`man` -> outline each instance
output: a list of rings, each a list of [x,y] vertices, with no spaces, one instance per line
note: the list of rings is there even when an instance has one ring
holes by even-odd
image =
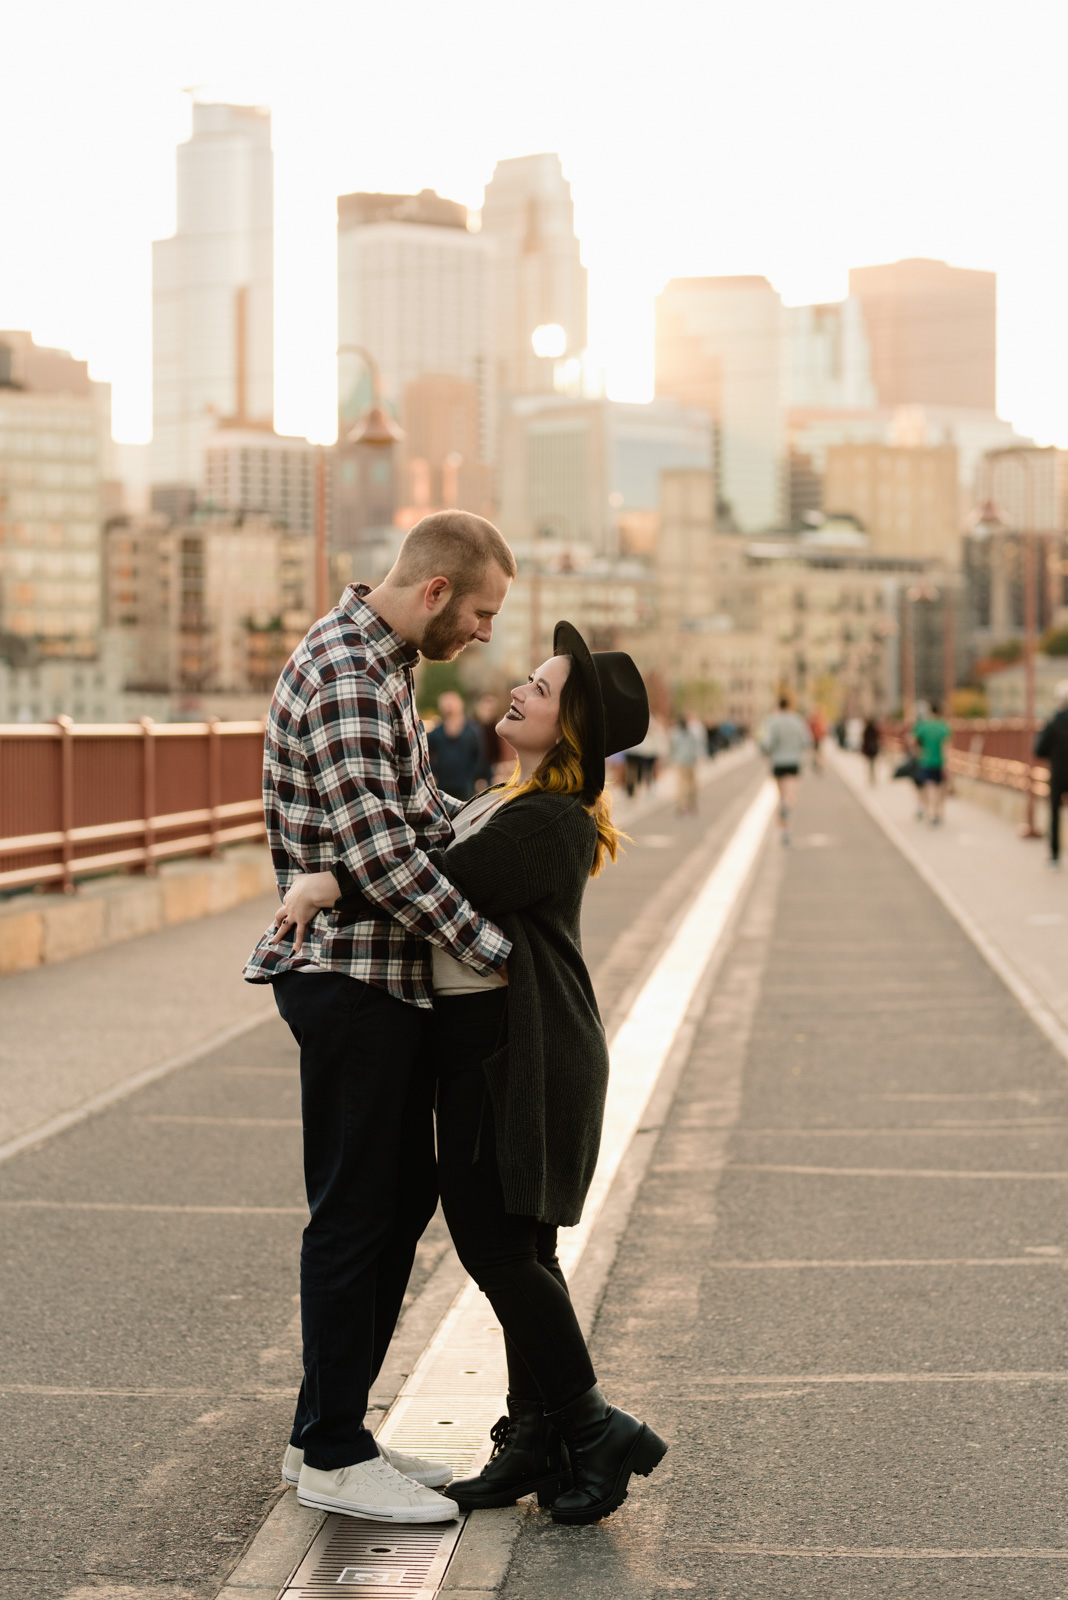
[[[926,707],[913,725],[912,736],[919,765],[916,782],[921,795],[927,819],[932,826],[941,825],[944,812],[945,782],[944,751],[952,735],[950,725],[941,718],[939,704],[933,701],[927,714]]]
[[[449,690],[440,695],[437,706],[442,720],[428,735],[428,746],[431,766],[439,788],[447,794],[465,802],[474,795],[477,787],[485,787],[492,779],[492,770],[485,758],[481,729],[467,718],[463,699],[458,692]]]
[[[272,982],[279,1011],[300,1045],[305,1178],[311,1216],[300,1253],[304,1378],[283,1471],[305,1505],[386,1521],[425,1522],[453,1518],[457,1506],[425,1486],[448,1482],[448,1468],[380,1451],[364,1423],[368,1394],[392,1336],[419,1239],[437,1203],[430,1088],[418,1067],[422,1018],[432,1005],[428,939],[484,975],[503,968],[511,945],[432,866],[425,851],[450,842],[449,806],[434,785],[411,677],[420,653],[433,660],[453,660],[472,639],[487,642],[516,570],[510,549],[492,524],[466,512],[442,512],[426,517],[408,533],[392,570],[376,589],[350,585],[337,607],[314,625],[283,671],[268,715],[263,792],[268,833],[281,893],[297,872],[344,866],[362,894],[364,906],[341,926],[336,912],[317,917],[298,956],[291,925],[264,933],[245,970],[250,981]]]
[[[476,705],[476,715],[483,746],[483,757],[488,774],[487,785],[498,780],[498,768],[503,767],[506,773],[515,763],[515,753],[512,748],[496,731],[496,725],[507,706],[494,693],[484,693]]]
[[[789,827],[791,814],[795,804],[804,754],[812,746],[812,737],[807,723],[798,713],[790,708],[789,699],[784,695],[779,698],[777,711],[765,721],[760,744],[770,763],[780,796],[779,816],[781,841],[784,846],[790,843]]]
[[[1035,756],[1048,761],[1050,770],[1049,819],[1050,868],[1059,869],[1059,827],[1062,798],[1068,789],[1068,679],[1062,679],[1054,686],[1057,709],[1042,729],[1035,744]]]

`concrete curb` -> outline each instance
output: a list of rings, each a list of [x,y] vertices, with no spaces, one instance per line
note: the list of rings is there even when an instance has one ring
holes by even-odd
[[[40,965],[52,964],[234,907],[275,889],[274,871],[266,845],[232,846],[219,860],[190,859],[165,863],[156,877],[109,876],[83,883],[71,896],[22,895],[0,905],[0,975],[25,971]]]

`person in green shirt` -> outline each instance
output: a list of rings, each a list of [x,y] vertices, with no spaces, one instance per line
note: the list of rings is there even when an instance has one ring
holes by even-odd
[[[930,713],[919,718],[912,727],[912,741],[919,765],[917,782],[922,791],[927,819],[932,825],[939,825],[943,819],[945,791],[944,751],[952,735],[952,727],[941,717],[938,703],[932,703]]]

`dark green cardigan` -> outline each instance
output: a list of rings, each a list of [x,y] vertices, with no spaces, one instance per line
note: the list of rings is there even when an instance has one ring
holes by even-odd
[[[597,1161],[610,1063],[603,1026],[581,949],[580,913],[596,845],[596,826],[577,796],[533,792],[502,804],[478,830],[434,855],[435,862],[481,913],[499,924],[513,944],[508,960],[507,1044],[483,1063],[493,1110],[499,1168],[507,1211],[564,1227],[578,1223]]]

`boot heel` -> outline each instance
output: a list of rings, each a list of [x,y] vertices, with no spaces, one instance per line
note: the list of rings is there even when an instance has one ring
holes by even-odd
[[[640,1476],[649,1476],[664,1458],[669,1447],[655,1432],[644,1424],[631,1457],[631,1470]]]

